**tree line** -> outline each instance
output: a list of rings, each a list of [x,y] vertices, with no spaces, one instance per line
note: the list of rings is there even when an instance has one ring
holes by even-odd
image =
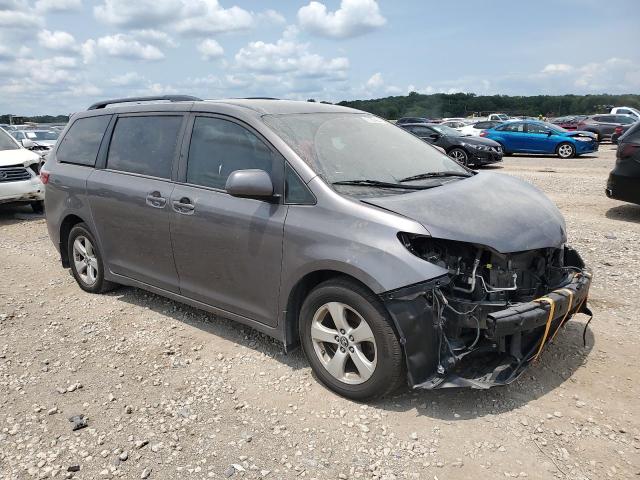
[[[640,95],[633,94],[617,95],[562,95],[512,96],[502,95],[482,96],[471,93],[459,93],[449,94],[439,93],[427,95],[412,92],[405,96],[393,96],[377,99],[345,101],[339,102],[339,105],[360,109],[388,119],[396,119],[401,117],[412,116],[432,118],[478,116],[499,112],[514,116],[538,116],[553,117],[576,114],[608,113],[613,106],[627,106],[640,108]]]

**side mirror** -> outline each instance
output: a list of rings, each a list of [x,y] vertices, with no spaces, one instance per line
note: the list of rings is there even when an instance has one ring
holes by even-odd
[[[22,138],[21,143],[24,148],[30,149],[34,147],[35,147],[35,143],[32,140],[28,139],[23,139]]]
[[[435,133],[428,135],[428,138],[434,141],[436,141],[442,136],[439,134]]]
[[[273,197],[274,191],[273,184],[269,175],[266,171],[258,169],[248,169],[244,170],[237,170],[231,173],[227,179],[225,189],[230,195],[238,197],[261,198]]]
[[[550,129],[548,132],[547,130],[547,136],[549,136],[553,135],[553,133]]]

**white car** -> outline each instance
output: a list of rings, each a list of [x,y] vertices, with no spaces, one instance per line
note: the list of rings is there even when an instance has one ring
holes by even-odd
[[[484,130],[492,128],[497,125],[504,122],[493,120],[483,120],[463,127],[458,129],[463,135],[472,136],[480,136],[480,133]]]
[[[39,173],[42,160],[40,155],[29,150],[18,143],[11,135],[0,129],[0,204],[13,202],[26,203],[30,204],[34,212],[41,213],[44,208],[44,186],[40,180]],[[30,141],[26,141],[25,147],[30,145]]]
[[[640,112],[638,109],[631,107],[616,107],[611,109],[611,114],[622,115],[627,115],[633,117],[635,121],[636,121],[640,120]]]

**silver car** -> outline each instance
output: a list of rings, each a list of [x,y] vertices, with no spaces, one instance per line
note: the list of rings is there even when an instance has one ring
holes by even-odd
[[[301,346],[318,380],[340,395],[362,401],[394,392],[405,380],[413,388],[429,389],[456,386],[483,388],[513,382],[575,313],[590,313],[586,304],[591,276],[577,253],[566,242],[565,222],[556,207],[534,186],[509,176],[469,170],[409,133],[373,115],[335,105],[267,99],[200,100],[182,95],[103,101],[72,117],[44,167],[48,231],[61,256],[63,266],[71,269],[81,289],[101,293],[121,284],[141,288],[241,322],[281,340],[287,350]]]

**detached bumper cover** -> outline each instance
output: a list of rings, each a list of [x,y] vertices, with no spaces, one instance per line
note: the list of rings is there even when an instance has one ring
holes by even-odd
[[[0,182],[0,203],[11,202],[32,201],[43,200],[45,189],[39,177],[35,176],[27,180],[8,182]]]
[[[447,276],[419,285],[415,285],[399,291],[389,292],[381,296],[390,313],[400,337],[406,359],[409,385],[415,389],[435,389],[453,387],[466,387],[483,389],[511,383],[522,374],[540,349],[541,342],[548,343],[575,313],[591,314],[587,306],[588,293],[591,282],[591,274],[582,264],[569,282],[562,287],[547,293],[542,299],[517,305],[489,314],[483,338],[474,349],[453,355],[443,354],[442,329],[434,309],[428,298],[439,286],[448,284]],[[550,319],[551,306],[549,300],[554,303],[554,313]]]

